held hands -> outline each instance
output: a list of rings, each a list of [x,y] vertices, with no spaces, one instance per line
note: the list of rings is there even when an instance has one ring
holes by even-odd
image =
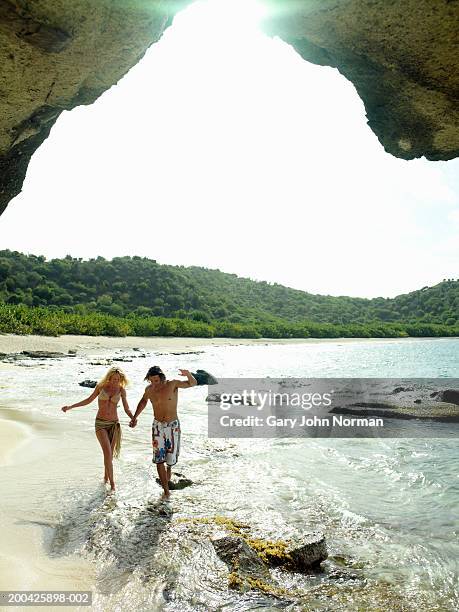
[[[133,417],[132,416],[130,423],[129,422],[129,427],[134,428],[137,424],[137,419]]]

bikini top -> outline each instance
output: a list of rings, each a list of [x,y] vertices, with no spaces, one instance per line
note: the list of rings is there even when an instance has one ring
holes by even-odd
[[[119,392],[112,395],[108,395],[110,394],[103,388],[102,387],[99,394],[99,398],[102,400],[107,400],[116,405],[118,404],[120,399],[121,393]]]

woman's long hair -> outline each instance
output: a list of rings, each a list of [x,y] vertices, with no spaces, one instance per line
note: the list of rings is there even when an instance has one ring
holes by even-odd
[[[102,387],[109,383],[110,379],[114,374],[118,374],[120,377],[120,386],[124,388],[129,384],[126,376],[124,372],[120,368],[116,367],[111,367],[99,382],[97,386]]]

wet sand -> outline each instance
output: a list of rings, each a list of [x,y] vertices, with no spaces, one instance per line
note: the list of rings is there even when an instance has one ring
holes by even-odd
[[[0,464],[2,471],[2,478],[0,482],[0,497],[2,501],[2,511],[0,515],[0,529],[2,536],[0,563],[0,590],[31,590],[35,589],[90,590],[93,584],[93,568],[87,560],[74,556],[55,559],[43,554],[43,544],[52,533],[58,516],[58,503],[51,512],[46,506],[45,500],[55,496],[46,489],[46,481],[60,471],[64,490],[72,476],[78,478],[71,459],[77,445],[77,439],[70,445],[66,433],[68,426],[65,422],[8,407],[0,409]],[[96,447],[89,449],[95,455]],[[84,440],[88,447],[90,440]],[[84,455],[89,451],[83,448]],[[40,606],[44,610],[51,608]],[[79,443],[81,449],[82,438]]]
[[[14,460],[14,456],[20,447],[27,443],[30,435],[26,427],[21,423],[16,420],[17,416],[12,414],[10,419],[0,418],[0,467],[11,464]],[[14,411],[7,411],[12,413]]]

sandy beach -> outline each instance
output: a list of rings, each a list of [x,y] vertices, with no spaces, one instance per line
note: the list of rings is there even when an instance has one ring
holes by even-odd
[[[18,421],[18,414],[14,411],[8,411],[0,410],[1,417],[0,420],[0,467],[11,464],[13,462],[15,453],[22,445],[26,444],[31,435],[28,428]],[[10,418],[4,418],[5,414]]]
[[[363,342],[367,343],[384,342],[419,342],[432,340],[428,338],[320,338],[256,339],[173,337],[118,337],[65,335],[57,337],[30,335],[25,336],[9,334],[0,334],[0,353],[10,353],[36,350],[61,352],[66,353],[70,350],[77,350],[79,355],[85,355],[89,353],[109,351],[115,349],[129,349],[138,348],[148,351],[187,351],[196,350],[204,346],[272,345],[295,344],[309,344],[350,343]]]
[[[425,610],[436,600],[422,569],[436,571],[438,541],[424,533],[424,528],[435,534],[449,529],[448,501],[425,490],[431,481],[449,487],[450,473],[455,470],[448,442],[396,440],[327,440],[304,443],[300,440],[227,440],[208,436],[204,388],[184,392],[180,407],[184,435],[179,468],[194,486],[173,493],[172,518],[159,520],[155,509],[160,493],[151,464],[151,413],[146,410],[136,430],[129,429],[127,416],[120,407],[119,415],[123,430],[123,452],[116,465],[117,496],[108,495],[102,482],[103,461],[93,427],[97,403],[63,414],[62,403],[79,401],[90,392],[78,384],[85,379],[100,379],[112,358],[128,358],[123,366],[131,382],[127,392],[132,409],[143,393],[145,366],[158,362],[173,375],[182,364],[192,369],[201,367],[218,376],[264,375],[333,374],[345,370],[352,376],[368,363],[367,376],[379,375],[381,363],[405,364],[406,372],[424,373],[438,354],[439,372],[443,372],[446,351],[449,355],[449,372],[454,373],[455,341],[439,339],[308,339],[266,340],[194,338],[117,338],[74,336],[51,337],[4,335],[0,337],[0,353],[28,351],[77,352],[74,358],[49,359],[15,358],[0,363],[0,423],[1,511],[0,590],[91,590],[94,595],[93,609],[102,612],[118,609],[134,612],[159,609],[170,612],[177,608],[175,599],[168,605],[164,591],[166,585],[180,604],[203,599],[203,609],[237,605],[244,610],[243,596],[228,589],[228,570],[218,561],[206,535],[179,522],[184,518],[226,516],[249,523],[263,538],[276,539],[307,533],[318,525],[325,533],[334,554],[360,556],[369,577],[383,580],[388,567],[393,584],[406,584]],[[359,600],[369,610],[381,609],[385,595],[378,595],[378,583],[363,596],[356,584],[353,602]],[[453,598],[448,586],[452,571],[448,563],[454,556],[454,539],[435,578],[444,581],[447,605]],[[426,487],[410,479],[419,472],[426,475]],[[398,522],[411,528],[392,533]],[[409,564],[414,548],[418,560]],[[298,582],[307,597],[307,584]],[[343,591],[341,602],[351,596]],[[161,554],[168,545],[171,555]],[[379,502],[386,495],[387,507]],[[273,602],[265,599],[266,610]]]
[[[56,518],[46,508],[46,499],[50,493],[46,488],[47,473],[55,472],[59,464],[58,457],[65,463],[66,482],[73,473],[71,457],[76,448],[65,442],[65,422],[54,420],[9,407],[0,409],[0,466],[2,470],[2,482],[0,486],[0,493],[3,501],[0,522],[2,541],[0,564],[0,590],[53,589],[57,585],[62,589],[88,589],[92,583],[93,568],[86,560],[75,558],[53,559],[43,554],[43,543],[51,536]],[[78,473],[73,475],[78,480]]]

